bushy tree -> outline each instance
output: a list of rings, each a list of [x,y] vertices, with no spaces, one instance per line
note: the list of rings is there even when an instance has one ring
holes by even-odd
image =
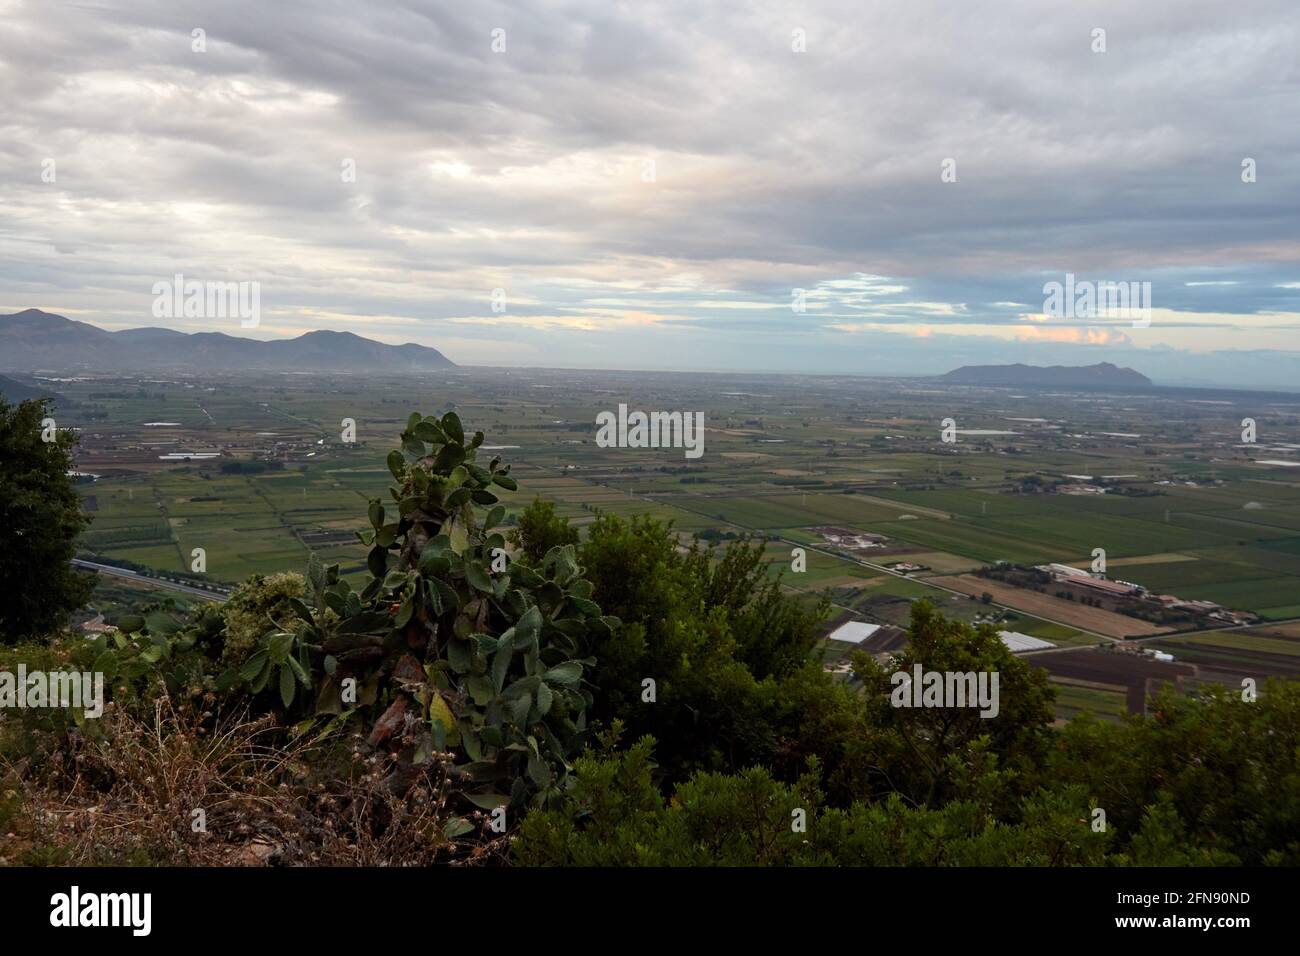
[[[72,451],[78,441],[72,430],[46,427],[52,409],[48,400],[27,400],[14,407],[0,398],[0,581],[4,582],[0,602],[0,642],[12,643],[57,629],[69,613],[86,603],[94,586],[94,576],[75,572],[70,563],[76,552],[75,541],[89,523],[69,473],[74,467]]]
[[[1148,704],[1146,717],[1131,717],[1118,725],[1079,717],[1060,730],[1057,742],[1041,770],[1043,778],[1087,786],[1112,825],[1127,833],[1139,828],[1152,813],[1167,821],[1176,819],[1186,863],[1212,863],[1216,853],[1250,864],[1300,865],[1300,684],[1275,678],[1261,688],[1256,700],[1243,700],[1241,692],[1211,686],[1192,697],[1168,687]],[[1175,831],[1150,827],[1135,855],[1168,841],[1159,834]]]
[[[606,513],[591,525],[580,553],[600,605],[623,622],[621,629],[585,647],[599,662],[592,680],[599,690],[592,714],[606,722],[622,720],[633,737],[652,735],[661,743],[662,771],[669,780],[680,781],[697,769],[730,770],[773,759],[781,745],[781,733],[766,711],[773,694],[764,690],[765,681],[776,685],[801,669],[817,636],[825,605],[805,608],[782,593],[763,562],[761,542],[734,541],[719,557],[698,543],[685,548],[667,524],[642,515],[626,520]]]
[[[661,865],[666,866],[889,866],[1098,865],[1105,862],[1111,836],[1089,826],[1087,793],[1083,787],[1028,796],[1019,814],[1023,823],[1002,824],[989,807],[973,802],[954,802],[940,808],[914,807],[897,793],[878,803],[857,802],[843,809],[826,805],[820,790],[816,763],[794,783],[780,783],[765,768],[754,767],[735,774],[699,773],[677,787],[668,801],[652,783],[654,740],[645,738],[626,750],[587,755],[578,760],[575,785],[564,807],[528,816],[513,847],[516,861],[524,865],[579,866]]]
[[[517,559],[533,565],[539,564],[552,548],[578,544],[579,538],[577,529],[570,526],[566,519],[556,514],[554,503],[537,498],[519,515],[518,526],[509,533],[507,537],[510,543],[519,550]]]
[[[828,674],[819,661],[812,660],[780,681],[765,680],[760,687],[763,719],[772,727],[775,749],[765,763],[779,780],[795,780],[814,758],[822,769],[822,783],[829,801],[839,806],[847,806],[855,800],[877,799],[894,791],[886,773],[881,771],[881,753],[889,749],[878,740],[883,731],[868,720],[869,703],[859,689]]]
[[[829,608],[826,599],[810,610],[783,592],[780,579],[770,574],[763,541],[742,539],[728,545],[715,560],[713,554],[704,548],[693,548],[687,556],[687,572],[701,581],[705,606],[724,608],[737,642],[737,657],[756,678],[783,678],[803,666],[822,634],[821,625]]]
[[[1040,765],[1051,742],[1054,693],[1048,684],[1046,672],[1013,655],[990,625],[973,626],[943,617],[926,600],[913,603],[907,647],[884,665],[863,653],[856,654],[853,667],[865,690],[881,747],[877,756],[893,787],[916,803],[936,806],[954,799],[996,799],[1009,802],[1032,785],[1034,769]],[[918,663],[924,672],[998,674],[997,715],[986,718],[975,706],[896,707],[897,673],[913,674]]]

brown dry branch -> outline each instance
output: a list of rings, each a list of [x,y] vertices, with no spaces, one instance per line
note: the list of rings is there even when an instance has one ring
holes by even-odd
[[[496,861],[505,853],[505,839],[491,832],[481,816],[467,818],[473,829],[453,840],[444,835],[452,802],[446,770],[449,755],[433,755],[399,790],[385,784],[392,776],[393,756],[372,750],[358,737],[317,741],[291,735],[270,717],[253,718],[244,713],[217,717],[203,705],[162,696],[144,718],[110,705],[101,721],[102,734],[69,733],[60,752],[36,774],[11,765],[3,774],[21,793],[20,827],[26,847],[39,850],[41,860],[66,865],[420,865]],[[341,751],[346,759],[342,771],[324,769]]]

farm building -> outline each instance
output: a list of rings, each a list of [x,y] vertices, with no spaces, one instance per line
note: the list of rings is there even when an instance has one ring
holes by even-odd
[[[882,534],[867,532],[861,532],[834,526],[823,526],[812,529],[823,536],[826,543],[853,550],[863,550],[873,548],[883,547],[889,538]]]
[[[1078,483],[1080,484],[1067,484],[1058,486],[1056,490],[1059,494],[1070,495],[1101,495],[1106,493],[1106,489],[1095,485]]]
[[[1204,600],[1189,600],[1176,602],[1173,606],[1176,608],[1185,609],[1204,613],[1208,613],[1221,610],[1221,606],[1216,603]]]
[[[1085,570],[1068,565],[1057,563],[1049,563],[1051,564],[1037,566],[1037,569],[1045,571],[1049,573],[1063,577],[1089,577],[1089,573]]]
[[[1069,583],[1103,592],[1117,596],[1126,596],[1131,595],[1141,590],[1139,586],[1132,584],[1089,577],[1072,578],[1071,577]]]
[[[829,639],[848,643],[859,644],[880,629],[882,625],[874,624],[858,621],[848,621],[837,628],[829,634]]]
[[[902,628],[891,625],[883,625],[857,621],[849,621],[833,629],[828,636],[830,640],[843,642],[857,645],[858,649],[866,651],[880,658],[904,648],[907,643],[907,632]]]
[[[1053,643],[1021,633],[1003,630],[999,632],[999,637],[1012,653],[1056,647]]]

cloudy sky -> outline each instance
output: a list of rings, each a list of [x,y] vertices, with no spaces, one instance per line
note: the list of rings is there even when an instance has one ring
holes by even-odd
[[[35,306],[114,329],[158,324],[279,338],[319,327],[436,346],[461,364],[920,373],[985,362],[1129,364],[1159,380],[1262,387],[1300,384],[1300,6],[1293,0],[1093,2],[764,2],[474,1],[0,0],[0,313]],[[153,284],[179,273],[191,280],[260,282],[262,325],[245,333],[235,320],[155,319]],[[1045,315],[1044,283],[1078,281],[1150,282],[1151,320]]]

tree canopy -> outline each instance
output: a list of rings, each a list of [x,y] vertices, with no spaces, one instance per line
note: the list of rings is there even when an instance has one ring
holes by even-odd
[[[61,624],[69,612],[86,603],[93,588],[94,576],[76,573],[70,563],[75,554],[75,540],[89,522],[74,484],[72,451],[78,441],[73,431],[54,427],[49,400],[27,400],[14,407],[0,398],[0,542],[0,581],[4,582],[5,597],[0,602],[0,641],[11,643],[47,632]]]
[[[1106,724],[1084,716],[1058,728],[1046,673],[1009,651],[992,626],[950,621],[925,601],[913,602],[906,648],[885,657],[855,654],[851,681],[827,673],[819,654],[828,602],[788,588],[765,558],[764,541],[739,538],[715,548],[652,518],[599,514],[581,536],[547,503],[533,501],[512,537],[516,559],[503,568],[505,506],[493,489],[517,490],[500,458],[479,464],[482,432],[467,437],[459,417],[412,415],[387,461],[393,480],[387,497],[369,501],[365,579],[356,583],[312,555],[305,572],[249,578],[223,607],[210,606],[185,619],[162,607],[122,620],[122,632],[73,644],[68,654],[108,678],[119,712],[148,714],[173,697],[198,699],[200,721],[250,712],[274,725],[284,748],[315,741],[255,790],[344,803],[356,810],[346,838],[384,862],[481,857],[544,865],[1147,865],[1300,863],[1300,685],[1274,679],[1252,700],[1216,687],[1160,692],[1145,715]],[[54,603],[26,606],[26,634],[56,627],[79,581],[52,592],[84,520],[67,476],[72,435],[41,442],[41,403],[0,409],[6,531],[19,537],[0,557],[21,594]],[[997,676],[997,707],[983,710],[945,699],[920,707],[898,705],[899,676],[925,672]],[[322,838],[309,813],[297,825],[297,840]],[[86,747],[102,735],[93,722],[78,720]],[[94,778],[105,787],[130,775],[121,768]],[[94,759],[117,760],[113,745]]]

